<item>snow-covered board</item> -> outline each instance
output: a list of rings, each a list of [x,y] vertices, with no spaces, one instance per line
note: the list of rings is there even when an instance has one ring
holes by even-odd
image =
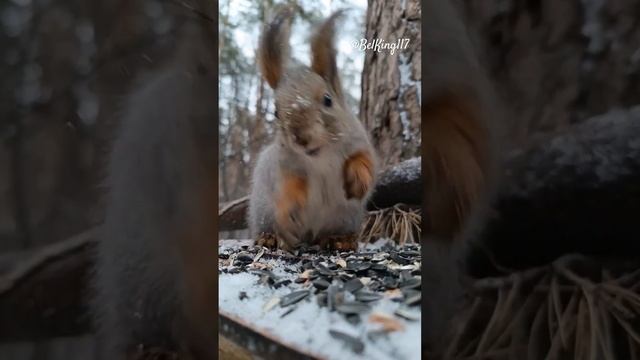
[[[219,247],[219,286],[220,332],[263,358],[370,359],[419,359],[421,348],[421,318],[420,311],[421,291],[421,259],[419,244],[410,244],[399,247],[385,239],[362,247],[356,252],[327,253],[311,248],[296,254],[287,254],[255,246],[249,241],[236,241],[224,240]]]

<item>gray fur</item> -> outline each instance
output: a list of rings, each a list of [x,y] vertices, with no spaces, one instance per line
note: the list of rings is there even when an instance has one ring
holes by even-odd
[[[500,183],[500,154],[505,135],[501,133],[505,116],[502,105],[483,67],[471,34],[462,21],[462,17],[450,0],[429,0],[424,3],[423,40],[423,51],[427,54],[426,69],[423,73],[423,97],[428,100],[442,93],[451,92],[460,92],[468,98],[473,99],[478,107],[478,118],[488,137],[489,159],[485,185],[456,239],[438,239],[428,235],[423,240],[424,267],[423,290],[430,295],[425,302],[425,314],[431,319],[423,340],[427,348],[434,353],[428,355],[438,359],[446,347],[450,335],[456,330],[452,326],[456,314],[464,303],[464,287],[468,278],[463,268],[464,256],[468,251],[469,245],[482,229],[491,213],[491,202]]]
[[[283,171],[292,170],[303,174],[309,182],[309,197],[307,205],[299,215],[302,223],[294,235],[301,241],[310,232],[312,238],[327,235],[335,235],[357,233],[359,229],[365,214],[365,206],[367,198],[347,200],[343,186],[342,166],[346,160],[349,148],[355,147],[357,142],[331,144],[336,148],[326,149],[315,157],[309,157],[290,150],[276,140],[262,151],[254,169],[249,208],[249,226],[254,237],[263,232],[276,233],[274,198],[278,189]],[[363,148],[369,145],[365,142],[361,142]]]
[[[450,0],[429,0],[424,3],[425,20],[422,25],[426,27],[424,32],[427,36],[423,38],[423,51],[429,55],[426,61],[427,71],[423,72],[423,98],[429,99],[445,92],[461,92],[469,98],[474,99],[478,106],[478,117],[488,136],[489,160],[487,165],[485,187],[480,199],[477,199],[462,231],[456,240],[466,241],[477,235],[485,223],[491,211],[491,202],[501,182],[500,170],[502,166],[501,159],[505,143],[504,124],[507,114],[500,98],[493,86],[482,63],[480,53],[475,39],[463,22],[463,18]]]
[[[376,173],[376,159],[366,131],[360,121],[347,110],[341,97],[342,89],[332,89],[333,85],[309,68],[281,58],[282,63],[291,65],[279,80],[275,89],[276,106],[279,112],[278,129],[274,142],[266,147],[260,154],[253,173],[249,207],[249,224],[252,236],[257,237],[261,232],[278,233],[280,228],[275,219],[275,198],[278,194],[284,173],[292,173],[305,178],[308,183],[308,197],[306,206],[295,214],[296,225],[289,235],[290,245],[296,245],[302,242],[310,242],[322,236],[357,234],[365,215],[365,206],[374,184],[362,199],[347,199],[344,187],[343,167],[347,159],[358,151],[368,151],[374,162],[373,177]],[[336,17],[330,17],[328,22],[318,28],[327,33],[315,34],[314,39],[320,39],[325,35],[330,42],[333,34],[332,26]],[[324,88],[335,100],[331,107],[324,106],[321,99],[316,98],[315,90]],[[302,147],[295,143],[293,134],[297,133],[309,140],[309,145]],[[281,38],[273,33],[279,30],[272,24],[267,26],[270,38]],[[265,42],[263,37],[262,45],[270,48],[288,45]],[[309,155],[304,152],[317,147],[321,148],[317,154]],[[330,66],[335,66],[334,58]]]
[[[214,69],[203,44],[190,34],[189,43],[180,49],[175,61],[147,79],[128,99],[118,134],[113,144],[107,172],[104,222],[100,231],[95,273],[96,294],[93,303],[102,348],[100,352],[104,359],[125,359],[125,353],[141,344],[181,353],[186,358],[206,359],[215,357],[213,324],[217,303],[215,296],[215,254],[216,234],[213,222],[216,210],[214,189],[216,163],[214,142],[216,123],[211,115],[216,84],[212,76]]]

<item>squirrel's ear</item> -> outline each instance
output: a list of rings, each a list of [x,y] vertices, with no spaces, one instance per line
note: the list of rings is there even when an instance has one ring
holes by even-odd
[[[288,43],[291,24],[292,12],[289,7],[285,7],[278,11],[273,20],[265,25],[260,39],[258,53],[258,59],[262,75],[271,88],[275,89],[282,76],[289,54],[289,47]]]
[[[341,10],[334,13],[317,28],[311,38],[311,67],[313,71],[323,77],[331,86],[339,99],[342,99],[342,90],[336,63],[336,51],[334,45],[334,40],[335,26],[338,19],[342,16],[345,11]]]

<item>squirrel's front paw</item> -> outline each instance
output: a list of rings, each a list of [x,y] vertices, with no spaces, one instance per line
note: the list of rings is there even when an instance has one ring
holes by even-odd
[[[270,249],[274,249],[277,248],[277,240],[276,235],[272,233],[263,232],[258,235],[258,236],[255,242],[256,245],[266,247]]]
[[[373,184],[374,174],[373,175],[374,168],[372,156],[368,151],[358,151],[347,159],[344,165],[343,171],[344,179],[344,187],[347,199],[355,198],[358,199],[362,199],[369,191]]]
[[[277,235],[273,233],[262,232],[258,236],[255,242],[256,245],[266,247],[273,250],[282,249],[280,250],[291,252],[292,248],[291,244],[286,241],[284,237]]]
[[[354,234],[349,234],[345,235],[334,235],[322,237],[319,241],[319,244],[321,248],[325,249],[343,251],[356,251],[358,247],[357,236]]]

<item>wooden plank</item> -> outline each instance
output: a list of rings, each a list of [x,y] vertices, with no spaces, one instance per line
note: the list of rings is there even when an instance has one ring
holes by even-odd
[[[319,360],[321,358],[304,351],[293,345],[285,342],[269,333],[264,330],[256,328],[239,318],[219,309],[219,330],[220,334],[241,347],[265,359],[292,360]]]
[[[224,360],[249,360],[253,359],[251,353],[226,337],[219,334],[218,339],[218,355],[219,359]]]

